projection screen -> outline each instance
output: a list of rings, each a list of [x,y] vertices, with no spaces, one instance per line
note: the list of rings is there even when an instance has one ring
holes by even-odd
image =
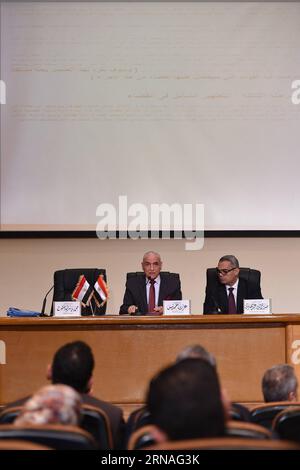
[[[142,204],[149,209],[152,204],[204,204],[205,230],[300,230],[299,138],[300,105],[293,103],[293,83],[300,78],[300,3],[178,2],[77,2],[33,3],[3,2],[1,6],[1,80],[5,87],[5,103],[1,103],[1,230],[94,230],[98,220],[96,211],[99,204],[111,204],[118,211],[120,196],[125,197],[128,205]]]

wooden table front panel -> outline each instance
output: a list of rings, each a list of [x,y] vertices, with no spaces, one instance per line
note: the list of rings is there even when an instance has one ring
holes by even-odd
[[[143,402],[148,382],[159,369],[174,361],[177,354],[184,346],[192,344],[201,344],[215,355],[222,383],[232,401],[249,402],[262,402],[261,387],[261,379],[265,370],[274,364],[286,362],[286,341],[285,324],[279,323],[228,322],[212,322],[197,320],[176,321],[144,320],[132,322],[124,320],[110,322],[104,319],[98,320],[66,321],[59,323],[48,319],[43,323],[39,320],[30,324],[15,322],[13,327],[6,322],[0,322],[0,340],[4,341],[6,349],[6,364],[0,365],[0,402],[5,403],[31,393],[46,382],[46,366],[50,363],[54,353],[62,344],[79,339],[87,342],[93,349],[96,362],[94,374],[94,394],[106,400],[117,403],[134,403]]]

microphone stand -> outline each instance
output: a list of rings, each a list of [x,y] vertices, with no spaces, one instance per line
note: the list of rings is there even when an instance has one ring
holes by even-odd
[[[54,284],[48,291],[45,296],[43,302],[41,312],[39,316],[42,317],[46,317],[49,316],[45,314],[45,310],[47,298],[48,294],[53,290],[54,286]]]
[[[92,304],[92,298],[90,301],[90,306],[93,318],[95,315],[95,311]]]

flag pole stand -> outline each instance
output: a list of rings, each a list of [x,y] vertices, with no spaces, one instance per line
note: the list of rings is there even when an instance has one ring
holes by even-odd
[[[92,304],[92,299],[90,300],[90,304],[92,315],[93,316],[95,316],[95,311]]]

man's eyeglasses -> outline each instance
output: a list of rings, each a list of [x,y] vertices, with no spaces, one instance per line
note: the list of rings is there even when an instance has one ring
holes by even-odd
[[[237,269],[235,266],[234,268],[228,269],[220,269],[216,268],[218,274],[227,275],[227,274],[235,269]]]

